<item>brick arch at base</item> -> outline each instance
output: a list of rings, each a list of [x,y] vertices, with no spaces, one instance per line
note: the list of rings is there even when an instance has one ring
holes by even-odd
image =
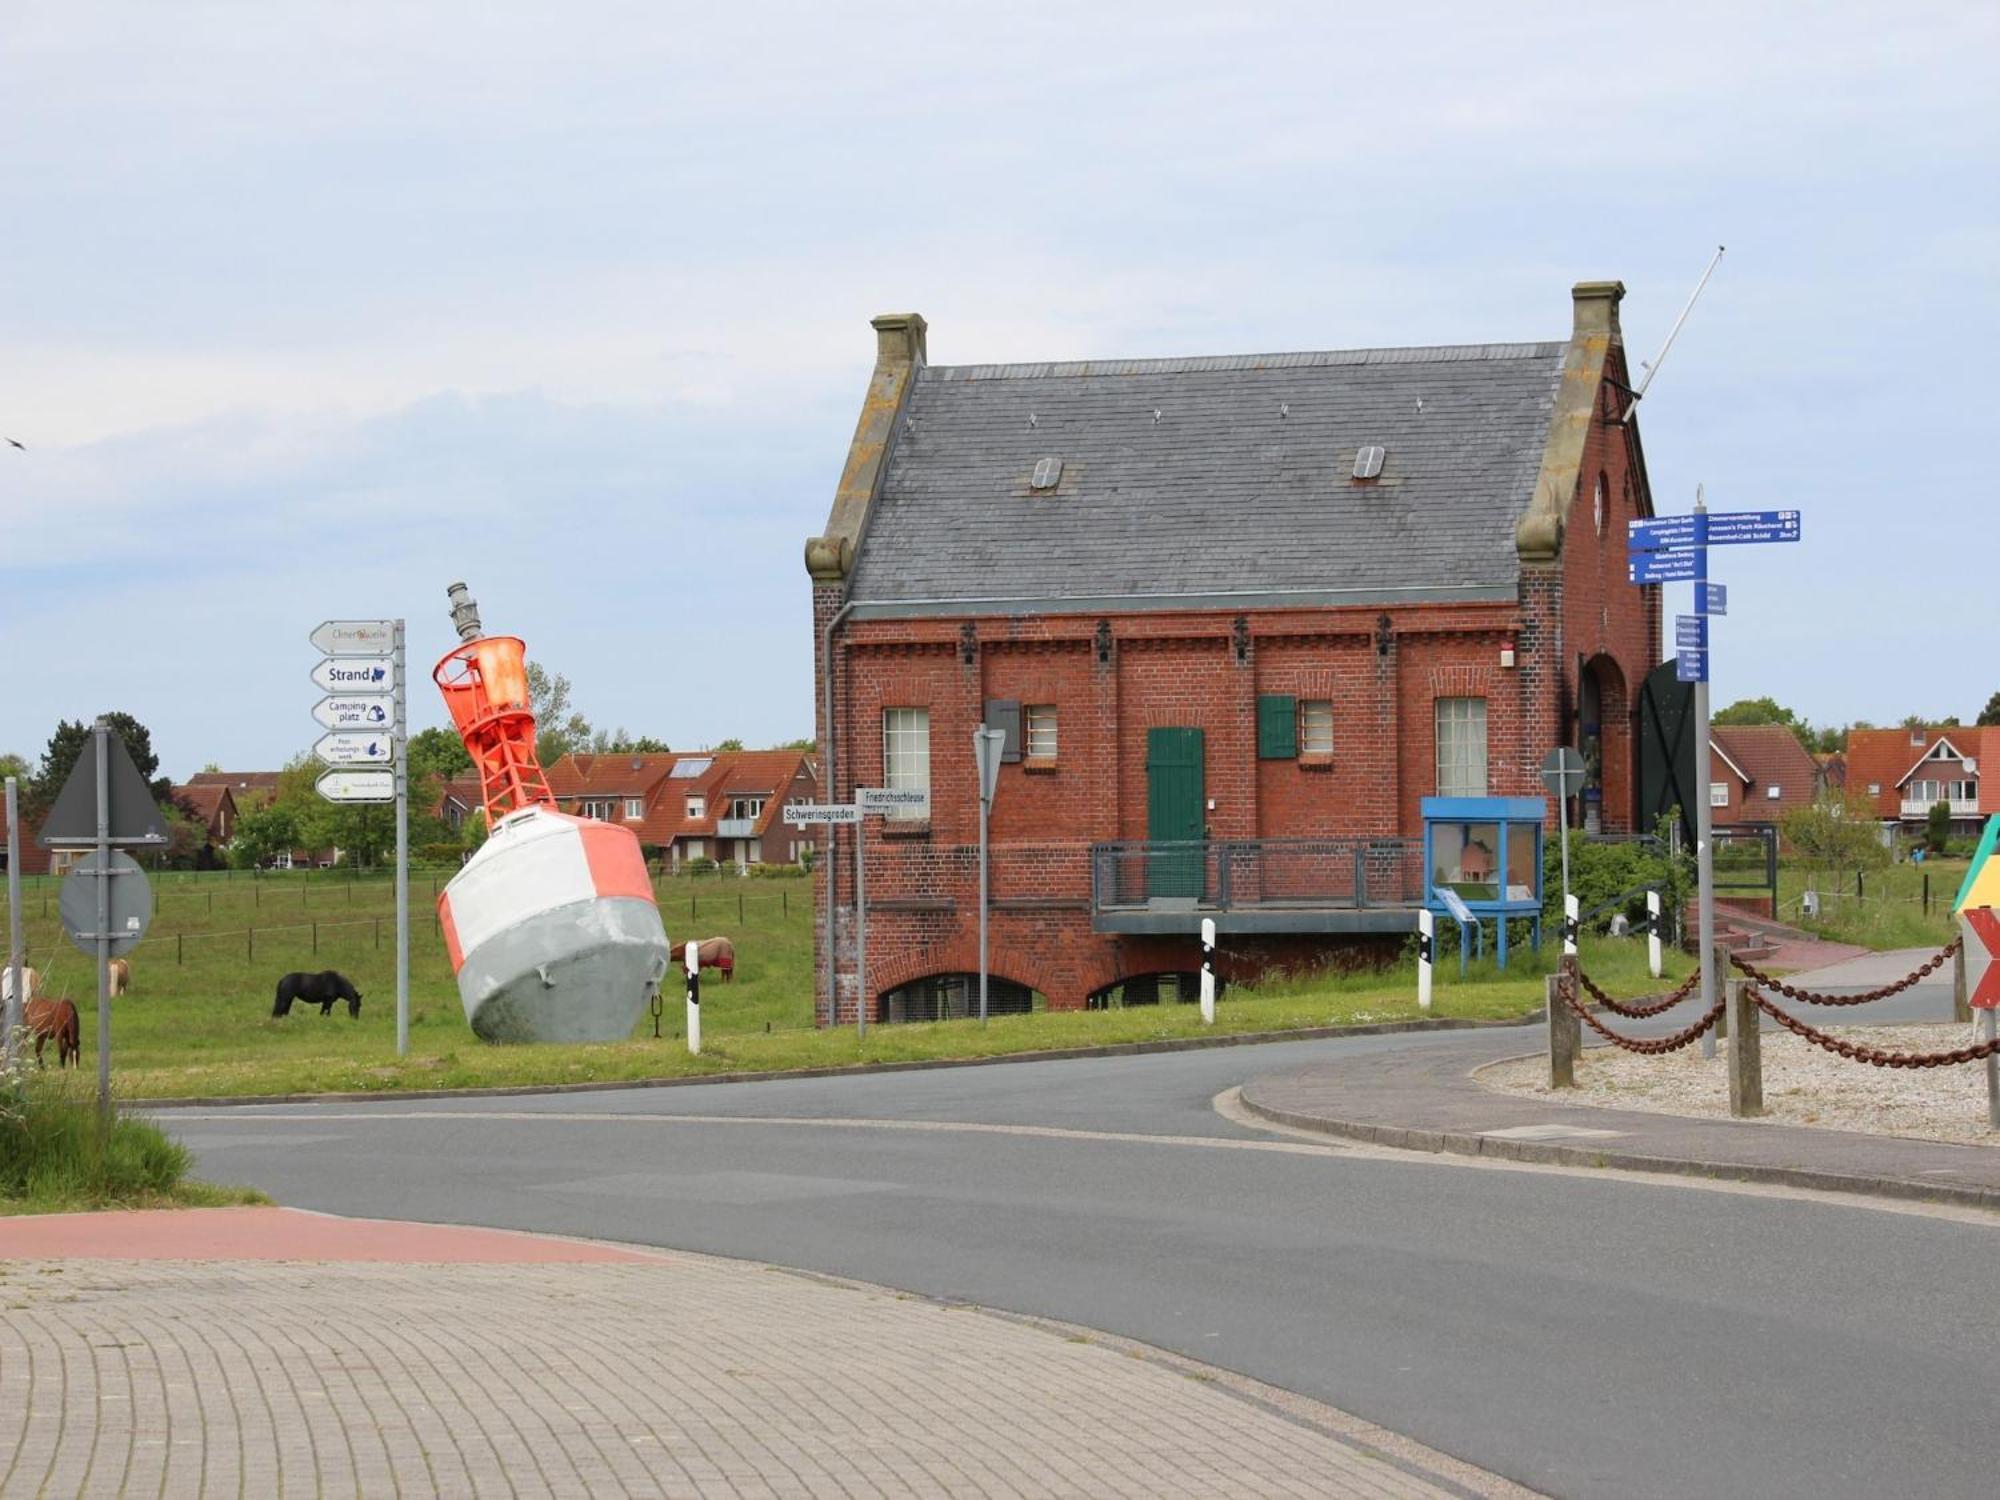
[[[1597,703],[1603,826],[1606,831],[1634,831],[1636,768],[1635,702],[1623,669],[1615,657],[1601,652],[1584,662],[1583,676],[1594,681]],[[1584,686],[1580,681],[1578,701],[1578,740],[1583,739]]]
[[[1091,932],[1086,924],[1046,922],[1027,934],[1018,930],[1024,923],[1020,917],[997,913],[989,932],[989,974],[1043,993],[1051,1009],[1082,1009],[1088,996],[1124,977],[1117,939]],[[978,948],[976,926],[947,939],[902,948],[875,959],[871,953],[869,981],[871,1007],[878,1005],[884,994],[918,980],[941,974],[978,973]]]

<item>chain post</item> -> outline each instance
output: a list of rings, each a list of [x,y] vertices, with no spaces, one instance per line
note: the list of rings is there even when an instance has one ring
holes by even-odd
[[[1570,970],[1564,965],[1546,978],[1546,998],[1550,1089],[1572,1089],[1576,1087],[1574,1070],[1576,1054],[1581,1042],[1580,1025],[1563,992]]]
[[[1738,1118],[1756,1117],[1765,1114],[1762,1090],[1760,1017],[1747,980],[1732,977],[1726,983],[1727,1010],[1730,1018],[1727,1058],[1730,1114]]]

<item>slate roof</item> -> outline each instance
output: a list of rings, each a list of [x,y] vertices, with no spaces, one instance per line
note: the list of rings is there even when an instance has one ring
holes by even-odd
[[[1518,579],[1513,529],[1532,497],[1567,345],[1560,342],[1181,359],[923,368],[913,382],[857,555],[850,598],[863,603],[1023,599],[1088,601],[1150,595],[1159,607],[1179,596],[1236,592],[1358,592],[1360,598],[1493,597]],[[1370,444],[1387,449],[1378,479],[1352,481],[1356,450]],[[1061,482],[1050,492],[1031,490],[1030,475],[1043,457],[1062,459]]]

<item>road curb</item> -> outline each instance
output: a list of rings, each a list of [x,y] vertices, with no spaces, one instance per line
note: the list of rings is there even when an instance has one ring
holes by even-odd
[[[1691,1178],[1734,1181],[1876,1197],[1899,1201],[1938,1203],[2000,1211],[2000,1189],[1917,1182],[1856,1173],[1655,1156],[1612,1148],[1494,1138],[1474,1132],[1431,1130],[1305,1114],[1259,1104],[1246,1088],[1238,1094],[1242,1108],[1249,1114],[1285,1127],[1397,1149],[1526,1163],[1630,1171]]]
[[[307,1092],[254,1095],[194,1096],[120,1100],[122,1107],[145,1111],[311,1103],[345,1103],[549,1095],[834,1077],[1087,1058],[1129,1056],[1356,1036],[1520,1027],[1541,1020],[1540,1006],[1515,1019],[1440,1018],[1202,1036],[1028,1051],[980,1057],[904,1060],[792,1069],[750,1070],[721,1073],[548,1084],[499,1085],[450,1089]]]

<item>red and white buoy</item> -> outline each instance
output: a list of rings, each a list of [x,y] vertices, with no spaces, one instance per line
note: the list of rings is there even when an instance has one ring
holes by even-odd
[[[610,1041],[628,1038],[667,970],[670,950],[637,837],[627,827],[559,812],[534,754],[535,722],[529,704],[524,642],[519,637],[483,635],[476,606],[460,582],[448,590],[461,643],[438,663],[433,675],[480,778],[490,836],[439,894],[438,914],[468,1020],[476,1034],[488,1041]]]

